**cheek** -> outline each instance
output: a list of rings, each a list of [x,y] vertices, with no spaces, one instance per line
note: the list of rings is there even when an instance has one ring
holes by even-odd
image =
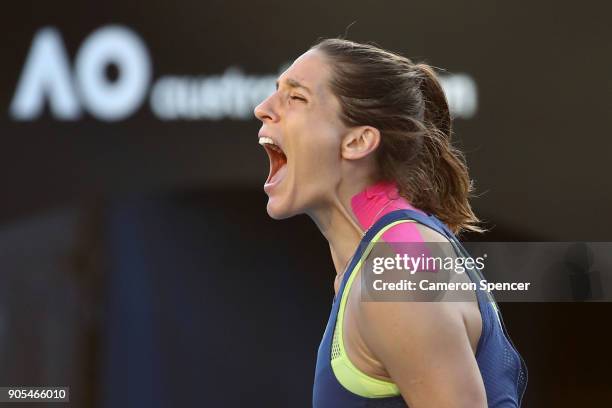
[[[318,175],[327,177],[330,180],[339,175],[338,171],[340,167],[339,147],[335,144],[330,144],[318,150],[314,159],[316,168],[314,170]]]
[[[315,174],[319,176],[322,174],[329,174],[339,167],[340,161],[340,148],[339,137],[327,128],[313,128],[310,133],[308,140],[303,140],[300,147],[303,154],[298,159],[298,163],[307,167],[310,174]]]

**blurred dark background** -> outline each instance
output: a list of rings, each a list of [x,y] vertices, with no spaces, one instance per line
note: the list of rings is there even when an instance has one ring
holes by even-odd
[[[479,196],[472,203],[491,231],[481,236],[463,236],[467,240],[512,241],[611,241],[610,129],[610,15],[596,2],[409,1],[359,2],[111,1],[8,2],[0,17],[2,58],[0,84],[0,178],[3,194],[0,203],[0,385],[70,385],[72,407],[285,406],[310,406],[315,354],[332,304],[334,271],[327,244],[311,221],[303,216],[281,222],[268,219],[262,186],[268,171],[267,158],[255,140],[260,124],[250,115],[254,106],[270,92],[279,71],[321,37],[345,35],[355,41],[368,41],[447,70],[441,74],[455,117],[456,142],[464,149]],[[612,394],[609,383],[610,303],[505,303],[500,306],[513,340],[530,367],[525,407],[611,406]]]

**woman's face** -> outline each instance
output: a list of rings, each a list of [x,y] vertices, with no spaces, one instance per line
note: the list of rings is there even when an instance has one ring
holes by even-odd
[[[339,119],[340,107],[338,100],[329,90],[330,68],[321,51],[310,50],[301,56],[278,78],[276,91],[254,109],[255,116],[263,122],[259,135],[259,141],[265,148],[270,158],[270,173],[263,187],[269,198],[267,208],[268,213],[272,218],[279,219],[306,212],[325,204],[327,198],[331,197],[341,178],[341,159],[340,148],[342,137],[348,130]]]

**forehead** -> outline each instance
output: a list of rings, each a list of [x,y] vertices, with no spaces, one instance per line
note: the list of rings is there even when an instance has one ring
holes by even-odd
[[[278,79],[279,83],[282,85],[289,79],[296,81],[307,87],[316,95],[324,96],[328,94],[328,80],[331,74],[329,66],[321,52],[316,50],[309,50],[296,59],[293,63]]]

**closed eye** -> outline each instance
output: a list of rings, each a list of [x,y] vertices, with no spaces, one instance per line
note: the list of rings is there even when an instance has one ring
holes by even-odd
[[[301,101],[306,102],[306,99],[302,97],[296,96],[290,96],[290,99],[295,100],[299,100]]]

